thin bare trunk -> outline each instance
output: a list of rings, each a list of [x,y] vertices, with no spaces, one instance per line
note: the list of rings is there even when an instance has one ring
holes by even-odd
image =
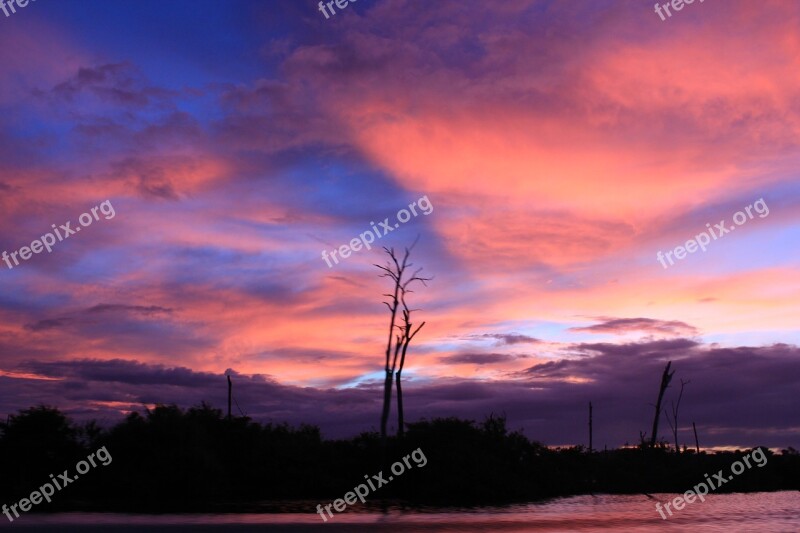
[[[403,438],[404,436],[404,413],[402,392],[401,379],[401,372],[399,369],[396,375],[397,405],[398,413],[398,437]]]
[[[383,407],[381,419],[381,438],[385,441],[387,434],[387,425],[390,412],[392,385],[392,373],[387,369],[385,378],[384,389]]]
[[[672,419],[670,419],[669,414],[665,410],[665,414],[672,430],[675,442],[676,454],[680,454],[680,450],[678,438],[678,416],[680,404],[685,385],[689,383],[689,381],[684,382],[681,378],[681,389],[676,403],[672,401]]]
[[[227,418],[230,422],[231,418],[231,406],[232,388],[232,384],[230,376],[231,375],[227,375],[228,390],[227,413]]]
[[[671,361],[667,363],[667,364],[663,372],[658,396],[656,405],[650,444],[651,448],[655,447],[657,440],[658,428],[661,411],[661,406],[664,393],[670,382],[674,373],[674,371],[670,374]]]
[[[412,310],[408,308],[405,298],[407,291],[407,284],[403,286],[401,293],[401,302],[403,306],[403,325],[401,329],[403,333],[402,340],[402,350],[398,369],[396,375],[397,396],[398,406],[398,437],[402,438],[404,435],[404,414],[401,381],[401,375],[405,363],[408,347],[411,341],[419,331],[425,324],[425,321],[421,324],[412,332],[413,325],[410,320]],[[427,280],[423,278],[417,278],[424,283]],[[398,342],[402,339],[398,338]]]
[[[411,341],[419,330],[425,325],[424,321],[409,337],[408,332],[413,324],[407,322],[406,329],[406,336],[403,343],[402,353],[398,370],[396,374],[397,397],[398,401],[398,436],[403,437],[404,435],[404,418],[403,401],[401,383],[401,374],[404,367],[405,360],[408,347]]]
[[[398,307],[399,303],[399,292],[401,288],[401,281],[403,272],[405,268],[405,259],[401,267],[395,256],[393,248],[391,251],[387,250],[395,266],[394,270],[390,267],[381,267],[394,282],[394,289],[393,294],[384,294],[391,298],[391,303],[384,302],[389,308],[391,316],[385,355],[385,377],[383,405],[381,419],[381,436],[384,446],[387,435],[387,426],[390,413],[391,399],[391,392],[394,370],[393,366],[390,367],[392,347],[392,341],[394,333]],[[405,254],[407,259],[408,253]]]

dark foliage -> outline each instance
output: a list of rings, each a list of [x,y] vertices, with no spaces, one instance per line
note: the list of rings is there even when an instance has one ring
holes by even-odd
[[[70,509],[132,511],[224,511],[263,510],[268,502],[307,501],[311,513],[315,504],[333,501],[381,470],[381,439],[379,433],[365,433],[349,440],[322,440],[318,427],[260,424],[243,417],[226,420],[221,411],[204,404],[184,411],[174,406],[159,406],[142,414],[133,413],[110,430],[102,431],[93,424],[77,427],[56,409],[42,406],[24,410],[0,425],[0,468],[3,480],[0,490],[4,502],[15,502],[67,469],[74,474],[76,463],[104,445],[114,460],[107,466],[98,466],[55,496],[52,503],[37,505],[35,511],[61,511]],[[727,475],[732,464],[748,451],[709,454],[690,451],[679,455],[669,452],[665,446],[620,449],[589,454],[583,447],[549,448],[532,441],[519,432],[507,431],[505,418],[492,416],[481,423],[451,418],[411,423],[404,439],[388,440],[387,466],[419,448],[427,461],[423,468],[411,461],[412,467],[369,497],[369,506],[388,501],[404,501],[411,505],[467,505],[526,501],[562,495],[594,493],[682,493],[721,469]],[[765,450],[768,463],[762,468],[752,467],[717,491],[800,490],[800,456],[791,448],[777,455]]]

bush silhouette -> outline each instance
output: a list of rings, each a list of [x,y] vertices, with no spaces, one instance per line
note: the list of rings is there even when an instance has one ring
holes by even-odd
[[[727,470],[748,451],[711,454],[689,452],[677,455],[664,448],[625,448],[589,454],[583,447],[549,448],[507,428],[505,417],[491,416],[480,423],[454,418],[443,418],[409,423],[405,437],[389,439],[385,455],[378,432],[365,432],[351,439],[324,440],[316,426],[256,423],[245,417],[226,419],[220,411],[204,403],[185,411],[173,405],[160,405],[141,413],[132,413],[109,430],[100,430],[94,423],[76,426],[55,408],[40,406],[21,411],[0,425],[0,468],[4,475],[0,494],[8,503],[18,500],[65,470],[74,475],[77,462],[104,445],[113,459],[109,466],[98,466],[54,497],[52,503],[36,506],[34,510],[197,511],[301,510],[311,512],[316,503],[332,502],[380,471],[389,479],[391,466],[418,448],[428,461],[423,468],[409,460],[410,468],[368,497],[367,505],[352,506],[354,512],[390,501],[405,501],[409,504],[464,505],[527,501],[554,496],[595,493],[683,492],[718,470]],[[768,462],[763,468],[751,468],[718,491],[795,490],[800,489],[800,457],[792,448],[779,455],[766,451]],[[296,502],[288,508],[285,499]]]

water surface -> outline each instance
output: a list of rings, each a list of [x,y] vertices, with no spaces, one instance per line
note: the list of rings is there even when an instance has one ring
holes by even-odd
[[[508,533],[537,532],[606,532],[693,531],[730,533],[744,531],[755,531],[763,533],[800,531],[800,492],[786,492],[707,495],[706,501],[690,504],[664,521],[655,509],[656,501],[665,502],[675,498],[676,494],[653,494],[654,500],[641,495],[606,495],[569,497],[528,504],[439,511],[421,510],[410,511],[392,507],[385,512],[344,512],[325,522],[315,512],[299,513],[244,514],[140,515],[91,513],[67,513],[48,515],[24,515],[10,524],[3,516],[2,528],[12,527],[30,532],[126,532],[140,531],[163,532],[321,532],[325,531],[382,532],[462,532],[495,531]]]

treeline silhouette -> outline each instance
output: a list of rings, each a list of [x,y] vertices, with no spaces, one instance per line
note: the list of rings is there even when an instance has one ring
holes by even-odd
[[[76,425],[55,408],[39,406],[21,411],[0,425],[0,496],[5,503],[14,503],[66,469],[74,475],[76,463],[104,445],[114,460],[107,466],[97,466],[54,496],[52,503],[35,506],[36,511],[86,510],[139,512],[298,510],[313,512],[316,503],[329,503],[382,469],[388,478],[390,465],[419,447],[427,459],[425,467],[413,467],[368,497],[367,506],[355,506],[353,510],[378,505],[459,505],[498,504],[577,494],[683,492],[722,469],[727,477],[731,465],[747,451],[717,453],[671,452],[664,441],[654,448],[644,446],[589,453],[581,446],[552,449],[507,428],[505,417],[490,416],[481,422],[450,418],[409,423],[403,439],[389,439],[384,465],[380,433],[364,433],[348,440],[323,440],[318,427],[304,425],[260,424],[245,417],[225,418],[220,410],[203,404],[184,410],[172,405],[131,414],[112,428],[102,429],[93,422]],[[769,462],[762,468],[753,467],[720,488],[718,492],[788,490],[800,490],[800,455],[790,448],[776,455],[764,449]]]

